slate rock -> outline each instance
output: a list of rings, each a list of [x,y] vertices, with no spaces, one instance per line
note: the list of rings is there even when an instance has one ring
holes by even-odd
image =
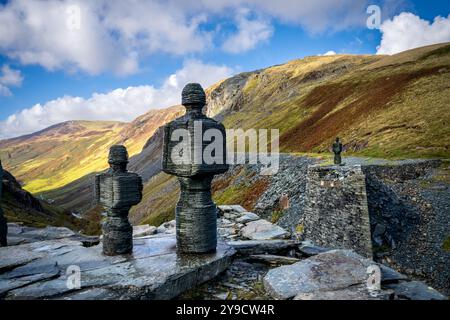
[[[236,222],[240,223],[245,224],[249,222],[259,220],[260,218],[259,216],[254,213],[250,212],[247,212],[242,215],[242,216],[237,219],[236,218]]]
[[[107,256],[103,254],[101,245],[87,248],[82,246],[81,242],[70,241],[66,239],[38,242],[10,247],[0,248],[1,262],[4,267],[0,272],[0,287],[6,299],[172,299],[187,290],[213,278],[225,270],[230,264],[235,251],[230,247],[220,242],[215,253],[200,255],[181,255],[177,253],[175,235],[164,235],[134,239],[133,253],[129,255]],[[70,288],[67,284],[68,277],[66,273],[67,267],[77,265],[81,272],[81,288]],[[3,256],[11,258],[6,260]]]
[[[294,297],[294,300],[347,300],[388,300],[393,299],[393,291],[382,291],[375,293],[371,293],[367,290],[367,286],[364,284],[360,285],[357,285],[342,289],[339,289],[331,291],[323,291],[319,290],[307,293],[301,293]]]
[[[381,270],[381,280],[382,284],[386,284],[401,281],[403,280],[407,280],[409,278],[405,275],[400,273],[395,270],[384,265],[379,264],[379,266]]]
[[[280,299],[289,299],[303,293],[309,293],[317,291],[333,291],[339,289],[347,288],[351,286],[364,283],[367,278],[367,267],[371,262],[350,250],[334,250],[320,254],[294,264],[288,266],[284,266],[270,270],[264,278],[263,283],[267,291],[273,298]]]
[[[28,227],[13,223],[8,223],[8,245],[11,246],[36,242],[51,240],[64,239],[68,239],[76,241],[82,241],[84,246],[90,246],[95,245],[99,243],[99,237],[95,236],[87,236],[79,234],[65,227],[55,227],[49,226],[45,228],[38,228]]]
[[[157,232],[158,234],[165,233],[167,230],[166,226],[165,228],[164,225],[162,225],[157,228]]]
[[[137,226],[133,226],[133,236],[134,238],[147,236],[152,235],[156,233],[157,229],[155,226],[145,225],[141,225]]]
[[[293,240],[239,240],[237,241],[230,241],[226,243],[234,248],[238,253],[243,255],[260,254],[278,254],[281,252],[287,251],[295,248],[299,244]]]
[[[299,250],[304,256],[309,257],[322,253],[326,252],[331,250],[332,249],[325,248],[311,244],[303,244],[299,246]]]
[[[246,210],[242,207],[243,206],[238,205],[230,205],[229,208],[230,206],[231,210],[237,213],[243,213],[248,211]]]
[[[280,239],[284,239],[289,237],[289,232],[278,226],[273,224],[268,221],[262,219],[255,221],[249,222],[241,231],[242,237],[253,240],[265,240]]]
[[[396,284],[390,284],[385,286],[388,288],[394,290],[395,294],[399,299],[414,300],[447,300],[449,299],[434,289],[428,286],[422,282],[416,281],[411,281],[409,282],[403,282]]]
[[[249,256],[249,260],[254,260],[269,264],[278,265],[289,265],[300,261],[301,260],[293,257],[265,254],[254,254],[256,255],[251,255]]]

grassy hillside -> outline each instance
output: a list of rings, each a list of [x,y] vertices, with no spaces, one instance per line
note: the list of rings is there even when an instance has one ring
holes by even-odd
[[[98,172],[108,167],[107,158],[109,147],[114,144],[125,144],[131,157],[141,151],[148,138],[152,136],[156,129],[179,114],[181,110],[180,106],[163,110],[153,110],[129,123],[95,121],[71,121],[56,125],[34,134],[12,139],[0,141],[0,154],[5,168],[14,174],[26,190],[35,194],[65,186],[94,172]]]
[[[215,108],[214,113],[222,117],[226,128],[280,128],[280,147],[282,152],[327,152],[330,144],[337,135],[343,139],[349,154],[387,158],[449,157],[450,131],[450,112],[448,108],[450,101],[450,44],[429,47],[402,53],[394,56],[361,56],[339,55],[327,57],[310,57],[260,71],[250,75],[241,90],[239,110]],[[228,85],[224,81],[221,86]]]
[[[80,231],[86,234],[94,234],[98,233],[98,223],[87,219],[79,219],[75,217],[69,212],[58,207],[36,198],[26,191],[22,189],[20,185],[14,177],[6,171],[1,183],[3,184],[3,196],[1,205],[8,222],[19,222],[25,225],[35,227],[44,227],[48,225],[69,227],[73,230]]]

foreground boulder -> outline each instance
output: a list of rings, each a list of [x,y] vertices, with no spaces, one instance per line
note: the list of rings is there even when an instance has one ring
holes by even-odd
[[[51,240],[0,248],[0,297],[7,299],[171,299],[185,291],[215,277],[229,266],[235,251],[224,243],[219,243],[216,253],[198,256],[184,255],[180,256],[176,251],[176,240],[174,235],[159,235],[134,240],[133,254],[109,257],[102,254],[101,246],[84,247],[81,242],[67,239]],[[80,277],[80,287],[74,287],[69,284],[78,269]]]
[[[328,300],[350,300],[383,299],[394,298],[393,292],[402,290],[399,287],[396,291],[394,287],[386,288],[374,294],[368,291],[366,283],[369,276],[367,272],[368,267],[377,264],[371,260],[363,257],[351,250],[332,250],[309,258],[288,266],[284,266],[270,270],[263,280],[264,286],[268,293],[275,299],[288,299],[295,298],[299,300],[325,299]],[[391,269],[384,266],[380,266],[381,272],[381,285],[385,282],[391,283],[404,279],[403,275],[400,274]],[[433,296],[429,291],[428,296],[433,299],[445,299],[445,297],[436,291],[425,286],[421,288],[433,292]]]

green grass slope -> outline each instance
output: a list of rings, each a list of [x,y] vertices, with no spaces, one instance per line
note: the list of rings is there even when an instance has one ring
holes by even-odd
[[[160,110],[152,110],[129,123],[105,121],[70,121],[53,126],[31,135],[0,141],[0,154],[4,167],[13,174],[22,184],[25,189],[34,194],[56,189],[69,185],[90,174],[104,170],[108,167],[107,158],[110,146],[114,144],[123,144],[127,147],[130,157],[140,152],[147,141],[159,127],[182,113],[182,107],[176,106]]]
[[[343,139],[349,154],[386,158],[418,158],[427,157],[448,158],[450,154],[448,147],[450,142],[450,44],[446,44],[417,49],[392,56],[361,56],[339,55],[328,57],[310,57],[260,71],[250,76],[241,91],[239,110],[221,110],[226,128],[280,128],[280,149],[284,152],[327,152],[330,144],[337,135]]]

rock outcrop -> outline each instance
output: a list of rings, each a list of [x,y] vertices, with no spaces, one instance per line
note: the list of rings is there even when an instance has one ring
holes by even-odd
[[[446,300],[445,296],[423,284],[417,285],[413,282],[404,282],[404,276],[389,268],[377,264],[371,260],[363,257],[350,250],[332,250],[312,257],[288,266],[283,266],[269,271],[264,279],[264,286],[271,296],[276,299],[318,300],[320,299],[331,300],[408,299],[426,298],[430,300]],[[382,290],[372,291],[367,284],[369,277],[368,270],[369,266],[377,266],[381,272],[380,284]]]

